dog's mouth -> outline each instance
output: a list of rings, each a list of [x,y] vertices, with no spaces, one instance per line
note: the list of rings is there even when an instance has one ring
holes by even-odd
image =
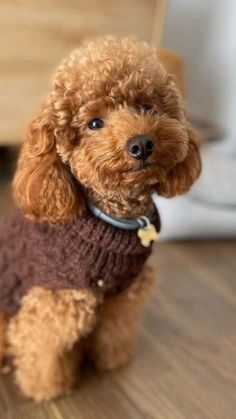
[[[138,166],[131,168],[126,171],[126,173],[135,173],[146,172],[150,169],[153,169],[156,165],[153,163],[144,162],[140,162]]]
[[[128,184],[129,185],[132,183],[138,185],[142,185],[151,186],[155,185],[160,182],[164,175],[163,168],[162,170],[161,166],[156,163],[152,162],[140,162],[138,166],[134,167],[131,168],[123,173],[123,180],[124,184]]]

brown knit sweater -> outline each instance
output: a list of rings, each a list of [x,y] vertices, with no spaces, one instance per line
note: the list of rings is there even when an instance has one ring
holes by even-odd
[[[135,279],[141,270],[147,258],[151,252],[151,245],[148,249],[142,246],[136,232],[123,230],[115,228],[87,213],[72,223],[52,226],[41,222],[33,222],[26,219],[20,211],[16,211],[13,215],[0,224],[0,306],[10,314],[16,313],[23,295],[33,286],[39,286],[51,289],[76,289],[87,288],[98,289],[103,292],[104,296],[109,296],[118,293],[128,287]],[[153,221],[158,231],[160,230],[160,220],[157,212]]]

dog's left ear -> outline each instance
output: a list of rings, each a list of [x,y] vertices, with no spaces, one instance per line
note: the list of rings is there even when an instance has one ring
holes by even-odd
[[[200,138],[196,131],[189,125],[187,125],[187,132],[189,141],[187,154],[184,160],[178,164],[168,172],[166,177],[162,182],[158,184],[157,191],[160,195],[167,197],[172,197],[176,195],[183,194],[189,190],[192,185],[199,176],[201,171],[201,162],[199,150],[200,144]],[[182,97],[185,90],[185,79],[183,62],[178,55],[167,49],[161,49],[157,51],[157,57],[167,72],[167,76],[168,94],[165,100],[165,105],[169,107],[169,111],[173,114],[173,118],[178,118],[185,127],[186,125],[186,117]]]
[[[169,171],[166,178],[163,182],[158,184],[157,191],[160,195],[168,198],[183,194],[188,191],[194,182],[196,181],[200,174],[201,170],[201,162],[199,150],[200,144],[200,140],[198,135],[193,128],[189,126],[187,129],[189,140],[188,151],[185,159]]]

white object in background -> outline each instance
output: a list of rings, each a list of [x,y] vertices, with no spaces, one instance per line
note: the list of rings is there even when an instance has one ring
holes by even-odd
[[[196,183],[191,191],[191,195],[196,199],[215,206],[219,206],[226,209],[231,209],[236,211],[236,148],[233,139],[229,138],[228,139],[220,140],[216,142],[207,144],[202,149],[202,167],[203,169],[199,181]]]
[[[167,21],[165,27],[164,45],[175,49],[182,54],[185,62],[188,76],[188,103],[191,114],[200,119],[209,119],[227,131],[231,138],[207,145],[202,149],[203,169],[201,177],[188,195],[168,200],[158,197],[157,202],[161,214],[163,227],[162,232],[162,239],[179,238],[195,238],[236,237],[236,120],[235,116],[236,102],[236,62],[235,58],[236,50],[235,34],[236,0],[230,0],[224,1],[220,0],[169,0],[168,5]]]
[[[199,118],[209,120],[226,130],[232,138],[236,150],[236,120],[235,116],[236,102],[236,42],[235,38],[236,4],[236,0],[169,0],[165,28],[164,38],[163,43],[165,47],[173,48],[183,56],[184,61],[188,78],[187,89],[187,101],[190,113]]]
[[[156,204],[160,213],[162,226],[160,236],[160,240],[181,239],[198,239],[202,238],[206,239],[211,238],[236,238],[236,211],[232,211],[222,208],[216,208],[211,206],[207,206],[191,198],[191,196],[183,196],[181,197],[177,197],[170,200],[159,197],[156,200]]]
[[[203,168],[201,176],[192,189],[190,193],[184,196],[173,198],[169,200],[155,195],[154,200],[160,212],[162,223],[162,229],[160,238],[164,240],[168,239],[217,238],[236,238],[236,153],[234,149],[232,140],[230,139],[205,145],[202,149],[202,154]]]

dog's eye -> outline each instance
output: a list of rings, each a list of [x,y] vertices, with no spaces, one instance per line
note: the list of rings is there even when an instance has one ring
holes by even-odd
[[[138,110],[141,111],[146,112],[144,113],[151,111],[153,108],[154,107],[150,104],[146,103],[144,104],[139,104],[138,106]]]
[[[100,129],[104,127],[104,121],[102,119],[98,118],[93,118],[88,124],[89,129],[94,130]]]

